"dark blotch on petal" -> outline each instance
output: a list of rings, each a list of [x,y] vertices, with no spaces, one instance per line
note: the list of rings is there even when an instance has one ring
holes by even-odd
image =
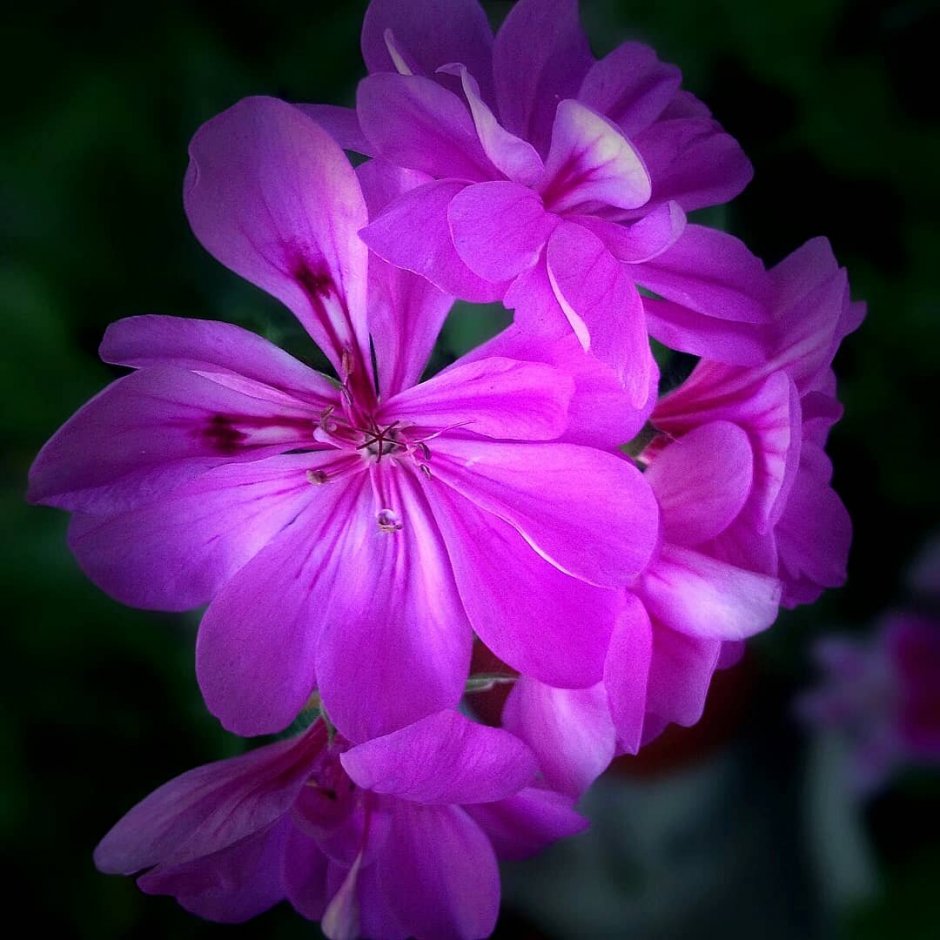
[[[235,427],[232,418],[223,414],[215,414],[209,420],[202,430],[203,439],[217,452],[228,455],[237,453],[247,438],[247,434]]]

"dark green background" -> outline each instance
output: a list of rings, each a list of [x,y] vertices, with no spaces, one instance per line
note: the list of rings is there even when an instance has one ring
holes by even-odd
[[[90,849],[119,814],[157,784],[188,767],[239,749],[203,712],[191,668],[195,617],[160,616],[121,608],[84,581],[64,545],[65,515],[23,504],[26,471],[35,452],[62,421],[115,374],[96,358],[96,345],[110,320],[142,312],[227,318],[280,336],[289,323],[273,302],[213,262],[189,233],[179,199],[188,139],[202,121],[249,93],[348,104],[361,69],[357,38],[364,2],[318,9],[311,2],[171,2],[138,8],[123,4],[32,2],[7,8],[0,23],[2,85],[7,108],[0,150],[0,265],[3,536],[0,590],[7,610],[0,680],[6,702],[0,721],[0,820],[9,902],[43,927],[70,937],[314,936],[317,930],[282,908],[243,928],[219,928],[186,916],[170,900],[144,898],[129,881],[96,874]],[[627,38],[644,38],[684,70],[686,81],[744,146],[757,168],[754,183],[730,208],[710,217],[745,239],[766,261],[774,263],[809,237],[825,233],[851,274],[854,295],[870,302],[868,319],[836,361],[847,415],[831,437],[836,482],[857,526],[848,586],[813,608],[786,616],[753,646],[746,719],[729,748],[764,742],[774,759],[753,774],[752,784],[781,794],[764,809],[785,832],[798,801],[804,741],[788,715],[790,697],[812,677],[806,654],[809,638],[829,628],[864,630],[884,608],[904,603],[904,569],[938,521],[937,376],[940,317],[938,199],[937,7],[923,0],[880,4],[842,0],[629,2],[602,0],[583,4],[584,19],[598,54]],[[833,923],[819,915],[813,887],[800,867],[801,843],[767,848],[792,860],[780,868],[779,893],[794,910],[792,936],[920,937],[938,923],[934,887],[940,874],[940,801],[935,777],[904,778],[869,809],[865,820],[883,864],[882,896]],[[746,931],[747,892],[732,892],[721,929],[725,937]],[[522,936],[524,915],[507,912],[503,935]],[[715,865],[732,848],[716,842]],[[490,5],[496,19],[509,4]]]

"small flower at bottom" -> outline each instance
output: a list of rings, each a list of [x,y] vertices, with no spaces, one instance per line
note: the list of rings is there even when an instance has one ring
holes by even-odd
[[[391,734],[355,745],[317,721],[300,736],[190,771],[165,784],[130,811],[99,844],[94,857],[99,870],[130,875],[143,871],[138,883],[147,894],[171,894],[190,912],[220,922],[243,922],[286,898],[304,916],[319,921],[330,940],[363,936],[379,940],[486,937],[496,924],[500,891],[496,858],[524,858],[556,839],[581,831],[586,823],[566,796],[533,786],[537,765],[529,749],[506,731],[478,725],[456,712],[442,711]]]

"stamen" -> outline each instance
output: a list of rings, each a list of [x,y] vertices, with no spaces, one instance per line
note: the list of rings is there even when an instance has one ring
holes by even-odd
[[[402,529],[403,525],[397,513],[390,509],[382,508],[377,515],[377,522],[379,529],[385,532],[394,532]]]

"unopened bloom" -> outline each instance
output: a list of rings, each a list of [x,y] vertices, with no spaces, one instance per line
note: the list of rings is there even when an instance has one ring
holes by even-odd
[[[360,935],[378,940],[481,938],[490,934],[496,922],[500,895],[497,858],[524,858],[556,839],[582,831],[586,821],[573,810],[571,799],[532,785],[537,766],[529,749],[507,732],[475,724],[458,713],[444,711],[391,734],[355,746],[341,736],[331,736],[321,720],[299,736],[187,772],[159,788],[124,816],[96,848],[95,861],[101,871],[141,875],[138,884],[147,893],[173,895],[188,910],[215,921],[244,922],[286,898],[301,915],[319,921],[330,940],[352,940]]]
[[[628,460],[590,444],[636,427],[646,415],[611,405],[611,383],[600,367],[577,364],[570,370],[527,359],[492,356],[457,363],[424,383],[418,381],[450,302],[424,281],[369,257],[357,234],[368,218],[358,177],[332,139],[298,109],[271,99],[248,99],[209,122],[195,135],[185,203],[195,234],[219,260],[285,302],[337,369],[338,381],[316,373],[258,337],[227,324],[159,317],[126,319],[110,328],[101,349],[105,360],[136,368],[85,406],[47,444],[32,468],[31,497],[74,511],[69,543],[88,575],[122,602],[177,611],[209,602],[197,641],[197,673],[206,702],[228,729],[250,736],[286,728],[317,688],[336,727],[355,741],[382,734],[457,703],[465,686],[474,631],[512,667],[558,685],[586,686],[598,681],[625,585],[646,565],[658,536],[658,511],[648,484]],[[370,164],[359,174],[369,194],[395,187],[396,174]],[[564,363],[563,342],[550,355]]]
[[[590,352],[617,370],[636,407],[644,404],[653,367],[647,333],[663,330],[694,353],[715,348],[715,323],[756,324],[767,315],[758,292],[762,266],[739,241],[721,232],[685,223],[685,211],[726,201],[742,189],[750,177],[750,165],[735,141],[722,130],[702,103],[680,88],[680,73],[641,44],[627,43],[595,62],[579,23],[576,0],[519,0],[494,38],[477,0],[451,0],[447,3],[372,0],[363,26],[362,49],[370,74],[358,87],[357,112],[361,133],[348,143],[373,156],[423,175],[425,182],[398,197],[362,234],[371,248],[388,261],[423,275],[448,292],[469,300],[502,299],[524,329],[542,338],[573,332]],[[675,306],[645,315],[636,283],[674,302]],[[347,137],[348,119],[337,133]]]

